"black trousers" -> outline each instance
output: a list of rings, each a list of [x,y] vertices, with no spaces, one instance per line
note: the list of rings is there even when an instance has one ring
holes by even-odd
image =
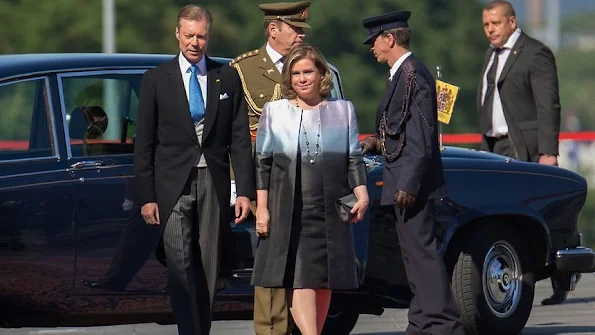
[[[163,236],[163,242],[167,264],[171,295],[171,305],[180,335],[205,335],[210,333],[212,309],[215,295],[216,281],[218,277],[221,248],[220,249],[221,213],[217,198],[214,182],[207,168],[194,169],[178,201],[175,205],[164,229]]]
[[[512,157],[510,158],[515,158],[515,150],[512,142],[508,136],[504,136],[498,138],[490,137],[486,137],[486,141],[488,146],[488,151],[505,156]]]
[[[464,327],[460,319],[458,309],[453,298],[444,261],[437,249],[435,233],[435,203],[431,200],[426,201],[420,201],[410,208],[404,209],[395,208],[397,223],[397,232],[402,254],[405,269],[409,284],[413,294],[408,313],[409,324],[406,330],[407,335],[419,334],[430,335],[465,335]]]

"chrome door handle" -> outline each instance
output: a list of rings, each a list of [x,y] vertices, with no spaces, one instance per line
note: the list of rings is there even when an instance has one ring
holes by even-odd
[[[90,168],[95,168],[103,166],[105,166],[105,163],[102,161],[81,161],[71,165],[71,168],[75,169]]]

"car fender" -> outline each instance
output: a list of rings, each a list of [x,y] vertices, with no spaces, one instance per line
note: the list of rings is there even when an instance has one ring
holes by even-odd
[[[443,242],[440,247],[440,251],[444,255],[455,235],[468,225],[477,224],[481,224],[482,219],[490,217],[501,216],[518,216],[528,218],[534,221],[543,231],[546,237],[546,250],[548,254],[551,248],[551,244],[550,233],[546,223],[541,215],[531,207],[526,206],[506,204],[506,205],[483,206],[476,208],[469,208],[465,209],[453,216],[450,222],[451,227],[446,231]]]

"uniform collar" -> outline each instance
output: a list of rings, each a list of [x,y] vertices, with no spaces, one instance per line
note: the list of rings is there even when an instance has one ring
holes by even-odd
[[[279,53],[272,48],[268,42],[267,43],[265,47],[265,48],[269,57],[273,62],[275,64],[281,60],[281,59],[285,57]]]

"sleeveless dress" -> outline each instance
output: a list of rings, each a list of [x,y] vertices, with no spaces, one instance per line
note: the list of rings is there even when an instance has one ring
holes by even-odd
[[[294,207],[292,219],[291,235],[284,284],[285,288],[306,288],[317,289],[328,288],[328,280],[327,239],[325,218],[323,176],[322,165],[322,148],[320,138],[320,112],[319,108],[312,110],[302,110],[292,105],[295,110],[302,115],[299,134],[299,141],[297,157],[296,185],[294,199]]]

